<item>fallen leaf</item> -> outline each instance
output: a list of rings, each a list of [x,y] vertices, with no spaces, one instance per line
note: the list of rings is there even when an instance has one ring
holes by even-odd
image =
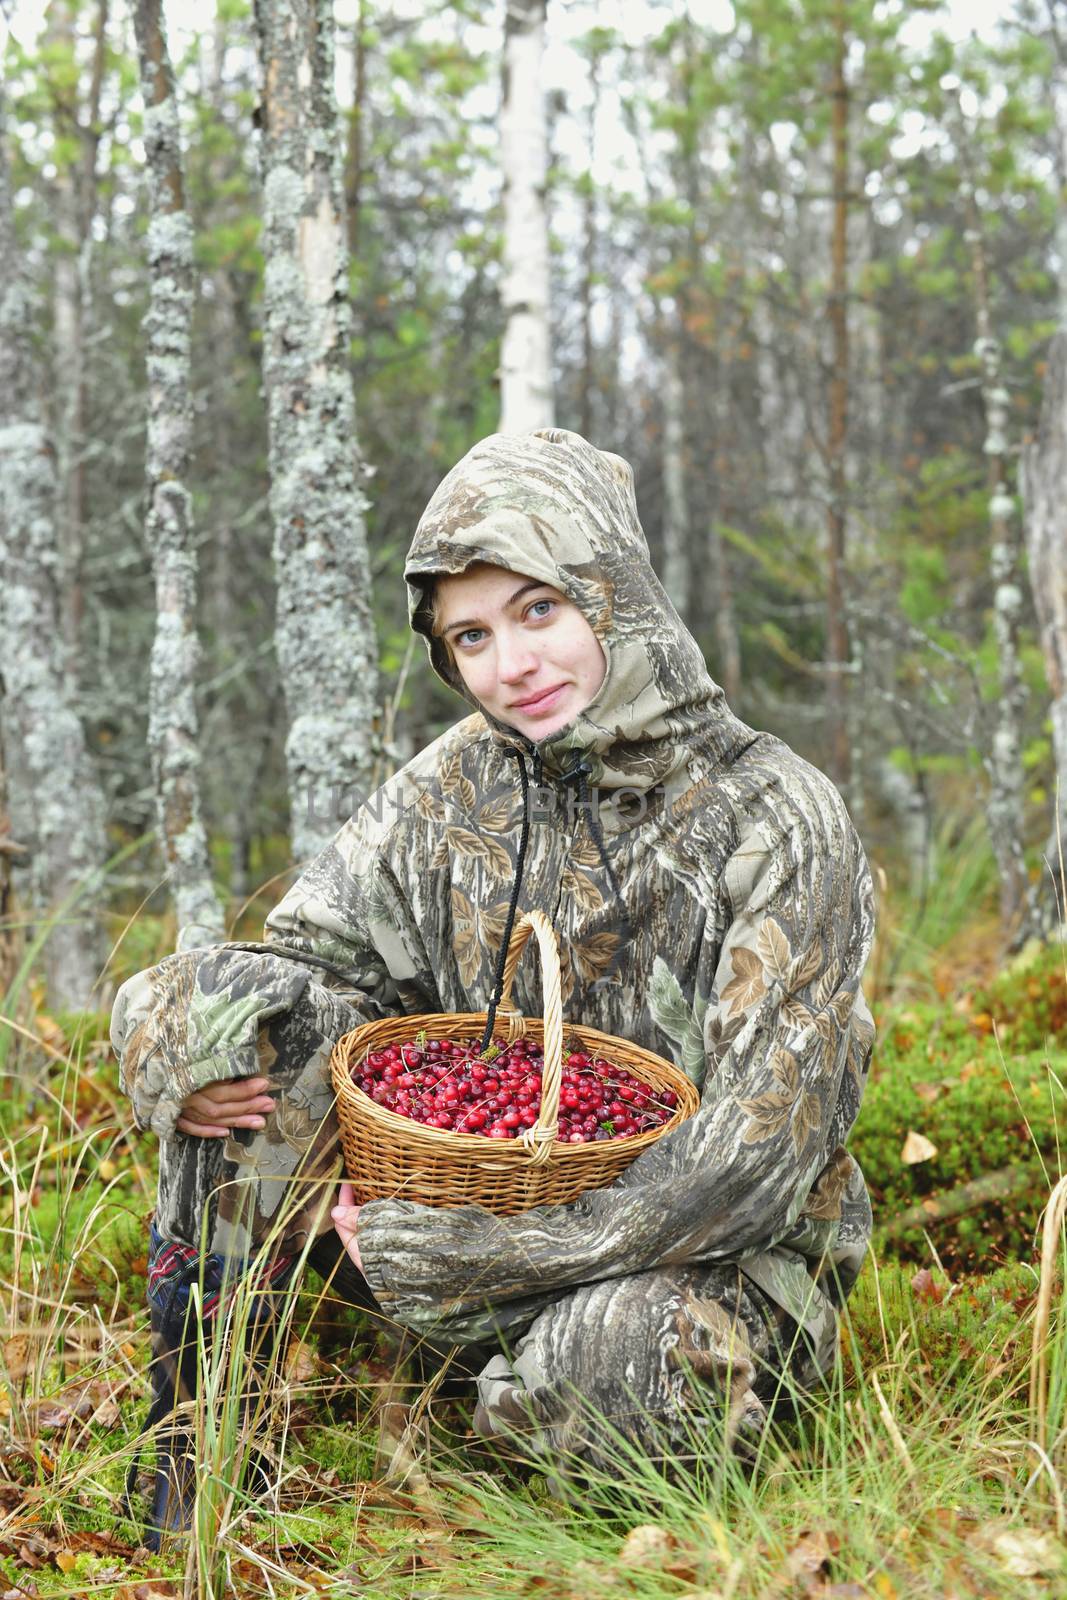
[[[763,1591],[763,1600],[784,1600],[785,1596],[799,1592],[821,1597],[826,1591],[829,1563],[841,1548],[839,1535],[816,1529],[803,1534],[787,1553],[782,1566],[777,1575]]]
[[[286,1361],[286,1378],[291,1383],[307,1383],[317,1376],[319,1368],[315,1353],[304,1341],[298,1340],[293,1344]]]
[[[926,1103],[932,1103],[937,1100],[942,1092],[942,1087],[939,1083],[925,1082],[917,1082],[912,1085],[914,1091],[919,1098]]]
[[[100,1403],[92,1414],[89,1420],[95,1425],[106,1428],[112,1428],[118,1423],[120,1416],[119,1406],[115,1400],[109,1396]]]
[[[65,1550],[57,1552],[54,1559],[56,1567],[65,1574],[69,1573],[74,1570],[77,1564],[78,1558],[73,1552]]]
[[[991,1541],[991,1549],[1009,1575],[1022,1578],[1036,1577],[1057,1572],[1063,1564],[1063,1549],[1051,1534],[1023,1527],[1016,1529],[1006,1529],[994,1535]]]
[[[913,1130],[909,1129],[900,1154],[900,1160],[905,1164],[910,1165],[922,1163],[937,1156],[937,1147],[923,1135]]]
[[[3,1350],[3,1362],[9,1377],[16,1381],[26,1376],[33,1366],[34,1356],[33,1341],[28,1333],[19,1333],[13,1335],[4,1341]]]
[[[818,1574],[838,1551],[840,1547],[840,1538],[836,1535],[827,1533],[823,1530],[804,1534],[788,1553],[786,1565],[791,1575]]]
[[[35,1023],[37,1037],[46,1045],[53,1049],[61,1051],[66,1044],[66,1037],[64,1031],[54,1019],[43,1013],[38,1013]]]
[[[180,1593],[178,1585],[170,1580],[156,1578],[145,1582],[129,1583],[114,1591],[112,1600],[176,1600]]]
[[[646,1524],[634,1527],[625,1537],[619,1551],[618,1558],[621,1564],[628,1566],[646,1565],[655,1562],[660,1563],[676,1549],[676,1540],[669,1531],[659,1526]]]
[[[923,1268],[914,1274],[911,1280],[911,1290],[917,1299],[931,1301],[938,1304],[942,1301],[945,1291],[943,1286],[937,1282],[929,1268]]]

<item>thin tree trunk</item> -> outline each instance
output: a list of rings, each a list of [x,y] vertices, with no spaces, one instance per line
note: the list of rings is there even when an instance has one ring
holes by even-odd
[[[293,851],[300,860],[323,849],[368,783],[373,764],[377,683],[369,564],[364,517],[367,502],[359,484],[352,385],[348,361],[349,310],[342,163],[334,80],[334,24],[331,0],[256,0],[255,19],[262,77],[262,157],[264,200],[264,377],[268,403],[270,477],[278,603],[276,648],[291,723],[286,746]]]
[[[833,218],[829,315],[832,349],[827,449],[829,478],[827,598],[826,605],[827,660],[828,770],[838,787],[847,792],[851,781],[847,672],[850,655],[844,592],[848,496],[847,465],[849,410],[848,235],[849,193],[849,131],[850,97],[846,71],[848,45],[847,12],[841,0],[835,9],[836,46],[832,80]]]
[[[1045,927],[1067,920],[1064,896],[1067,861],[1067,327],[1061,326],[1054,337],[1049,351],[1038,437],[1024,449],[1021,466],[1030,585],[1034,602],[1051,701],[1050,710],[1056,789],[1053,824],[1045,852],[1047,862],[1038,896]]]
[[[137,0],[134,15],[145,115],[145,137],[150,199],[148,238],[150,298],[147,316],[148,421],[146,459],[146,540],[153,559],[157,616],[149,687],[149,745],[155,790],[159,838],[174,897],[181,949],[220,941],[226,936],[222,909],[213,887],[208,843],[201,812],[199,731],[196,704],[196,675],[200,654],[196,623],[197,558],[192,534],[191,497],[187,486],[192,428],[190,352],[193,299],[193,230],[185,208],[178,119],[173,78],[161,17],[161,0]]]
[[[353,35],[353,104],[348,126],[348,138],[346,168],[346,193],[349,254],[353,260],[358,259],[366,140],[367,92],[367,37],[366,0],[359,0]]]
[[[985,448],[990,532],[990,569],[994,587],[994,631],[997,647],[999,691],[985,764],[990,778],[987,811],[991,841],[998,866],[1001,923],[1013,946],[1018,946],[1038,928],[1023,850],[1023,792],[1022,721],[1026,695],[1020,666],[1019,639],[1023,595],[1019,570],[1019,537],[1014,521],[1014,503],[1007,486],[1008,424],[1010,398],[1001,378],[1001,346],[993,330],[990,288],[981,222],[972,178],[967,173],[961,186],[969,212],[966,239],[971,251],[977,331],[974,352],[979,361],[986,428]],[[968,133],[964,127],[960,147],[966,147]]]
[[[88,514],[86,468],[88,385],[86,354],[92,318],[91,268],[98,185],[97,162],[101,133],[101,100],[107,51],[108,0],[98,0],[91,63],[83,119],[77,102],[58,98],[53,117],[66,134],[77,141],[77,156],[61,164],[56,181],[57,228],[61,243],[56,257],[53,332],[57,392],[60,397],[59,461],[63,569],[62,604],[64,636],[77,666],[84,609],[83,565]],[[75,10],[68,0],[52,6],[49,34],[74,61],[76,45]]]
[[[709,530],[707,543],[716,657],[716,674],[731,707],[737,712],[741,702],[742,678],[740,644],[737,625],[729,548],[720,530],[713,522]]]
[[[601,56],[594,47],[589,64],[589,78],[591,94],[587,125],[588,179],[583,201],[583,244],[581,293],[582,309],[582,373],[579,418],[579,430],[585,438],[592,440],[594,431],[594,404],[597,393],[595,345],[593,331],[593,301],[597,262],[597,199],[594,175],[596,151],[596,132],[600,95],[599,69]]]
[[[663,519],[663,585],[680,616],[684,619],[690,608],[689,519],[686,479],[685,443],[685,400],[679,339],[669,334],[665,355],[663,449],[664,514]]]
[[[1021,460],[1021,484],[1025,509],[1024,532],[1028,556],[1029,581],[1037,617],[1049,691],[1056,790],[1052,826],[1045,850],[1046,865],[1036,899],[1044,928],[1067,922],[1067,700],[1067,42],[1058,28],[1056,11],[1050,5],[1050,20],[1057,58],[1050,87],[1056,140],[1056,172],[1059,190],[1056,237],[1059,266],[1059,326],[1049,349],[1038,437],[1024,448]]]
[[[500,117],[500,144],[503,179],[504,225],[502,302],[505,322],[501,351],[501,431],[520,432],[554,425],[551,373],[549,319],[549,256],[546,211],[547,137],[543,74],[546,0],[506,0],[503,96]]]
[[[6,775],[3,762],[3,750],[0,746],[0,1004],[9,993],[22,956],[23,940],[17,912],[12,867],[24,857],[26,850],[12,837],[10,816],[8,810]]]
[[[72,704],[69,660],[61,637],[55,459],[39,403],[30,334],[34,308],[18,255],[3,133],[5,109],[0,83],[0,637],[3,641],[3,731],[6,767],[18,791],[18,813],[33,831],[24,841],[32,853],[32,891],[36,916],[56,919],[44,950],[50,1003],[75,1010],[87,1007],[104,958],[100,932],[88,916],[84,891],[105,861],[104,804],[80,722]]]

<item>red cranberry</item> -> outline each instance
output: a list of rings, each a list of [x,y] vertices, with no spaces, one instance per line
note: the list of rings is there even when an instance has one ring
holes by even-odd
[[[542,1092],[543,1048],[528,1038],[507,1045],[495,1038],[485,1059],[478,1058],[475,1045],[447,1039],[423,1041],[412,1040],[370,1051],[353,1073],[353,1081],[377,1103],[428,1127],[452,1129],[498,1139],[511,1138],[536,1123]],[[575,1144],[626,1137],[665,1125],[678,1103],[674,1091],[652,1091],[631,1073],[599,1055],[577,1049],[567,1052],[563,1071],[557,1137],[559,1142]]]

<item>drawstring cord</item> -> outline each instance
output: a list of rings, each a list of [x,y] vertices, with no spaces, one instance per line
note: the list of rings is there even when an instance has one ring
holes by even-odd
[[[591,802],[587,781],[588,765],[582,760],[566,774],[565,781],[569,781],[572,777],[576,777],[579,809],[584,810],[589,826],[616,900],[622,905],[621,889],[608,855],[598,816],[598,807]]]
[[[576,779],[579,809],[583,809],[588,821],[589,827],[622,917],[622,931],[613,956],[605,972],[593,985],[594,989],[607,983],[632,935],[632,927],[619,882],[608,855],[598,816],[598,808],[591,798],[587,782],[588,764],[581,759],[565,775],[564,782]]]
[[[509,752],[514,754],[518,762],[522,795],[522,825],[514,880],[488,1006],[486,1024],[478,1054],[484,1054],[491,1040],[498,1007],[502,997],[505,965],[520,894],[529,834],[529,779],[522,751],[512,746]],[[539,783],[540,757],[535,755],[537,770],[535,776]]]
[[[514,879],[494,976],[479,1053],[483,1054],[490,1044],[503,991],[504,970],[520,897],[530,828],[529,778],[522,750],[510,745],[509,752],[518,762],[522,796],[522,824]],[[632,931],[620,885],[608,855],[596,808],[591,800],[587,777],[589,769],[585,760],[580,760],[564,774],[564,784],[576,780],[579,808],[585,811],[591,832],[617,904],[621,907],[624,931],[607,972],[597,983],[604,983],[613,969]],[[540,752],[534,748],[534,783],[539,787],[542,780],[542,760]]]

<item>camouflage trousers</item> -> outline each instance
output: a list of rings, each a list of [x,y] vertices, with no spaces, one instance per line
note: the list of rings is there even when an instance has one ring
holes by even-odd
[[[639,1453],[662,1470],[685,1468],[715,1449],[750,1454],[762,1435],[789,1360],[788,1344],[795,1330],[758,1288],[747,1283],[735,1267],[665,1268],[583,1287],[541,1311],[512,1354],[496,1354],[479,1373],[475,1430],[502,1439],[553,1475],[590,1469],[616,1477]]]

